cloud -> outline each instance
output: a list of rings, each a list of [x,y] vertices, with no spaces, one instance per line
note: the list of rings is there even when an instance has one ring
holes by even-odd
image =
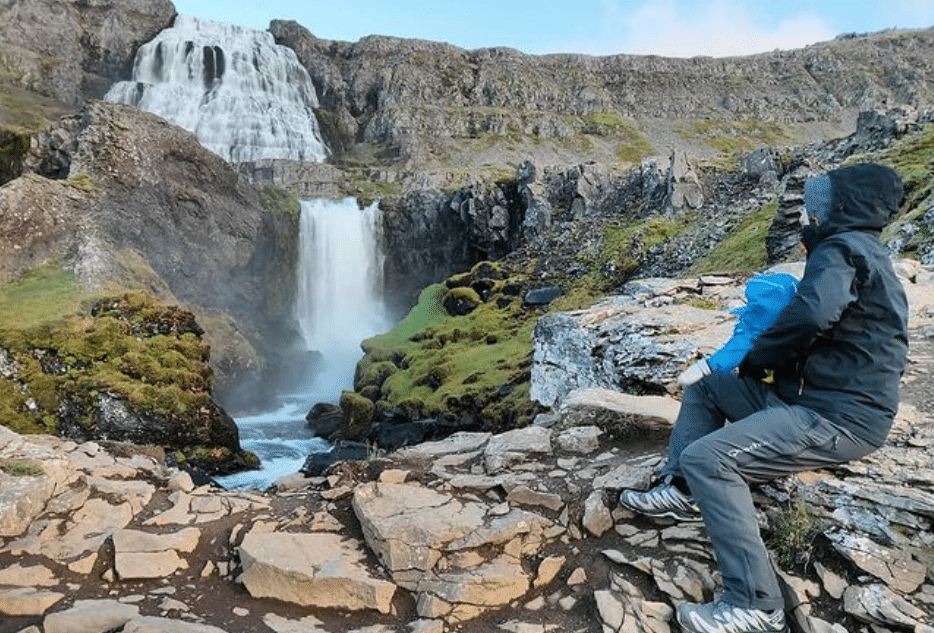
[[[591,54],[623,53],[644,55],[651,54],[677,57],[746,55],[774,50],[799,48],[815,42],[832,39],[836,35],[825,19],[814,13],[799,13],[776,20],[754,10],[758,4],[744,3],[739,0],[715,0],[711,2],[691,3],[675,0],[647,0],[634,7],[624,0],[600,0],[601,26],[597,39],[586,47]]]

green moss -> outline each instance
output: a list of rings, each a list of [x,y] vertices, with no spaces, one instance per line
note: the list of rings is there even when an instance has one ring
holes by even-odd
[[[635,163],[654,153],[654,149],[651,143],[639,131],[634,123],[617,113],[605,111],[587,115],[582,118],[583,133],[601,137],[618,139],[617,159],[625,163]]]
[[[707,255],[694,263],[688,272],[689,276],[713,272],[755,272],[761,270],[767,263],[768,259],[765,242],[768,231],[774,219],[777,208],[777,201],[765,205],[745,219],[734,229]]]
[[[92,177],[86,174],[79,174],[69,178],[64,181],[64,184],[69,187],[76,190],[89,195],[94,193],[94,187]]]
[[[646,253],[682,231],[690,220],[687,216],[671,219],[655,216],[647,218],[620,222],[605,226],[600,248],[591,264],[592,290],[602,293],[616,287],[625,281],[640,264]]]
[[[680,305],[688,305],[695,308],[707,310],[717,310],[721,309],[720,303],[714,299],[706,299],[698,297],[694,297],[676,301]]]
[[[473,279],[458,278],[452,290],[441,284],[428,287],[422,292],[419,302],[394,329],[387,333],[364,341],[365,356],[358,366],[358,376],[378,376],[381,381],[379,405],[382,409],[398,408],[417,418],[442,414],[455,416],[476,415],[490,428],[505,429],[528,424],[538,409],[527,396],[532,350],[532,330],[540,314],[526,311],[517,300],[501,304],[496,300],[503,295],[493,294],[483,302],[472,286],[499,281],[483,275],[502,276],[500,267],[475,267]],[[450,316],[443,309],[442,302],[447,292],[466,292],[479,300],[476,310],[465,316]]]
[[[906,198],[903,207],[907,212],[887,226],[882,236],[887,240],[898,233],[906,224],[913,223],[916,230],[912,234],[909,240],[903,247],[903,252],[910,255],[934,240],[927,223],[920,221],[927,212],[934,200],[934,124],[928,124],[918,133],[906,137],[885,150],[869,156],[854,157],[854,160],[870,160],[891,166],[897,171],[904,181]]]
[[[261,202],[264,209],[284,215],[297,221],[301,210],[301,204],[297,197],[285,190],[281,188],[269,185],[263,188],[261,195]]]
[[[13,326],[19,327],[57,320],[77,311],[82,299],[86,297],[73,274],[53,264],[48,264],[33,269],[18,280],[0,286],[0,328]]]
[[[374,402],[353,391],[343,391],[339,399],[339,404],[347,420],[347,427],[346,432],[352,437],[362,434],[369,426],[372,420],[375,407]]]
[[[36,320],[31,323],[8,318],[0,323],[0,344],[20,369],[13,380],[0,380],[0,423],[20,432],[56,432],[59,414],[66,400],[83,412],[74,422],[90,430],[94,423],[90,416],[99,393],[110,393],[125,400],[134,411],[173,420],[187,420],[205,436],[202,443],[211,446],[210,428],[215,407],[210,396],[213,375],[208,362],[208,348],[190,314],[172,307],[163,306],[147,295],[137,293],[98,301],[88,306],[82,313]]]

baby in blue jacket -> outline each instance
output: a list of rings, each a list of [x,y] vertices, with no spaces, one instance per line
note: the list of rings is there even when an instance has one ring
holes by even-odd
[[[788,273],[768,273],[753,277],[746,283],[745,290],[746,305],[732,311],[739,319],[731,337],[723,346],[707,359],[700,359],[679,375],[678,382],[683,388],[692,384],[713,371],[727,373],[736,368],[759,334],[770,326],[795,294],[797,287],[797,279]]]

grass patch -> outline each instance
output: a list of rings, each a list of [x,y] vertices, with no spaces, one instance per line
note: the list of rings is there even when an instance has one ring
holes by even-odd
[[[647,252],[682,232],[690,221],[689,216],[685,215],[673,219],[657,216],[636,220],[625,220],[605,226],[600,248],[591,264],[591,286],[594,291],[602,293],[617,287],[626,281],[641,263]]]
[[[291,193],[281,188],[269,185],[263,188],[261,195],[261,203],[264,209],[284,215],[297,221],[301,210],[301,204],[297,197]]]
[[[810,559],[812,551],[812,544],[816,535],[820,532],[820,527],[814,516],[810,512],[805,502],[800,499],[795,499],[786,506],[780,509],[774,521],[772,533],[768,541],[768,545],[775,553],[778,564],[785,569],[804,568]]]
[[[72,273],[52,264],[47,264],[31,270],[18,280],[6,284],[0,287],[0,327],[26,327],[60,319],[77,312],[82,299],[86,298],[86,294]]]
[[[25,476],[36,477],[43,476],[46,474],[43,468],[39,465],[31,462],[21,461],[9,461],[0,463],[0,471],[14,477],[27,477]]]
[[[582,118],[584,134],[619,139],[617,154],[619,161],[626,163],[635,163],[654,153],[654,149],[652,145],[639,131],[634,123],[617,113],[605,111],[587,115]]]
[[[364,341],[365,356],[357,368],[356,391],[374,393],[376,410],[399,408],[415,419],[438,415],[477,416],[489,430],[504,430],[528,424],[539,409],[529,399],[529,375],[533,345],[531,334],[538,316],[523,308],[519,297],[503,295],[502,291],[511,281],[502,278],[495,265],[478,264],[467,279],[459,277],[454,288],[441,284],[431,285],[421,293],[418,304],[390,332]],[[444,308],[444,299],[465,292],[483,298],[473,311],[464,316],[450,316]]]
[[[731,157],[740,155],[762,146],[775,146],[794,143],[795,139],[792,133],[780,123],[753,119],[737,120],[713,120],[706,119],[679,122],[674,131],[686,141],[708,145],[720,153]]]
[[[733,272],[754,272],[762,269],[768,261],[765,239],[777,210],[777,200],[763,206],[745,219],[720,242],[712,251],[692,265],[687,274],[691,276],[714,272],[728,273]]]
[[[75,190],[89,195],[94,193],[94,187],[92,177],[86,174],[79,174],[69,178],[64,181],[65,185]]]

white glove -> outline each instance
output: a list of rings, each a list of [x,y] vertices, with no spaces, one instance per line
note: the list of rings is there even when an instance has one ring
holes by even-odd
[[[710,374],[711,370],[709,365],[705,359],[701,359],[696,362],[678,376],[677,381],[682,387],[686,387],[698,381],[705,376]]]

